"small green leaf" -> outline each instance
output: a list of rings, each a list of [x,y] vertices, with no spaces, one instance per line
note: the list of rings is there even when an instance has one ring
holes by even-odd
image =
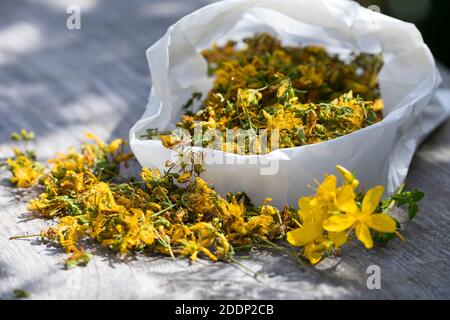
[[[17,132],[13,132],[10,136],[11,140],[16,141],[21,141],[23,140],[22,136],[18,133]]]
[[[401,206],[407,204],[409,202],[408,198],[405,193],[403,193],[401,194],[394,195],[393,194],[392,199],[396,201],[398,206]]]
[[[22,289],[16,289],[12,291],[14,292],[13,293],[15,297],[20,299],[21,298],[26,298],[30,297],[31,293],[27,291]]]
[[[68,259],[65,264],[66,268],[69,270],[79,265],[85,266],[89,262],[92,257],[92,254],[88,252],[85,252],[82,256],[77,259]]]
[[[191,97],[182,107],[182,109],[186,109],[185,110],[189,109],[194,106],[194,101],[197,100],[197,101],[201,100],[202,94],[201,92],[194,92]]]
[[[395,237],[395,233],[386,233],[374,232],[373,237],[374,241],[378,243],[385,244],[394,239]]]
[[[395,201],[398,207],[408,204],[408,213],[410,220],[414,218],[416,215],[419,209],[418,202],[419,202],[424,198],[425,194],[421,191],[417,189],[413,189],[413,190],[405,192],[400,193],[392,196],[391,199]]]
[[[76,260],[67,260],[65,264],[65,265],[68,270],[72,269],[78,265],[76,264],[78,264]]]
[[[422,200],[424,198],[425,194],[425,193],[419,190],[415,189],[411,191],[411,199],[416,202],[418,202]]]
[[[411,202],[408,207],[408,212],[409,218],[410,220],[414,219],[418,211],[418,204],[415,202]]]

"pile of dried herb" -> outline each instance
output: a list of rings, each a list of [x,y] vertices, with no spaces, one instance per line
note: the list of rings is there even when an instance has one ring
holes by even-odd
[[[420,191],[400,192],[387,200],[380,201],[384,187],[378,186],[363,193],[359,188],[359,183],[351,172],[338,166],[342,179],[340,184],[336,176],[328,174],[312,196],[299,198],[298,209],[287,205],[280,210],[270,205],[270,197],[258,206],[253,205],[245,193],[229,194],[224,198],[214,191],[212,187],[200,177],[202,167],[197,160],[198,155],[187,149],[178,163],[168,163],[165,173],[155,169],[143,168],[139,179],[121,177],[120,172],[121,166],[131,159],[132,155],[124,152],[124,141],[119,139],[106,143],[91,134],[87,134],[92,143],[83,143],[79,152],[72,148],[67,153],[59,154],[45,166],[36,161],[34,152],[16,149],[14,157],[7,160],[4,166],[11,174],[10,181],[18,187],[33,187],[39,192],[39,196],[28,203],[29,212],[42,218],[52,220],[54,224],[37,235],[16,236],[12,238],[37,237],[57,243],[70,255],[66,263],[68,267],[89,262],[90,252],[80,243],[97,243],[110,248],[122,255],[145,251],[176,257],[181,256],[196,260],[200,255],[212,260],[235,261],[233,257],[238,250],[248,250],[254,248],[268,248],[281,251],[297,258],[304,257],[314,265],[324,257],[338,253],[343,245],[357,238],[368,249],[373,248],[374,242],[386,242],[399,235],[399,225],[390,213],[395,204],[401,205],[408,204],[411,218],[417,213],[417,203],[424,196]],[[26,141],[30,139],[29,133],[23,129],[17,140]]]
[[[287,148],[317,143],[345,135],[375,123],[382,119],[383,102],[380,98],[377,77],[383,63],[380,55],[354,54],[346,61],[328,53],[323,47],[313,46],[299,47],[283,46],[280,41],[268,34],[263,33],[244,40],[246,49],[236,49],[237,42],[230,41],[222,47],[215,45],[212,49],[201,52],[208,63],[210,75],[215,77],[213,88],[201,103],[200,110],[194,113],[191,109],[195,100],[201,100],[201,94],[195,92],[185,106],[186,112],[177,126],[188,131],[193,137],[195,127],[204,133],[209,130],[217,130],[222,133],[221,137],[209,134],[204,134],[200,141],[203,147],[214,147],[224,151],[245,154],[261,154],[270,152],[274,148]],[[250,138],[257,136],[260,130],[267,130],[268,144],[254,149],[249,149],[249,143],[238,144],[240,134]],[[178,130],[161,137],[164,145],[170,147],[184,138]],[[244,130],[236,135],[234,141],[226,141],[226,130]],[[276,130],[277,146],[271,146],[272,136]]]

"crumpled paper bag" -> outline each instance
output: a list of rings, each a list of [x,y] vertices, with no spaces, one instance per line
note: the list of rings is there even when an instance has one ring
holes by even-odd
[[[394,192],[404,180],[416,148],[425,137],[449,116],[449,92],[439,92],[431,103],[441,79],[432,55],[415,26],[366,9],[351,1],[341,0],[230,0],[211,4],[183,18],[169,28],[166,34],[147,51],[153,85],[145,113],[130,131],[131,148],[142,166],[164,168],[164,163],[175,155],[163,146],[159,140],[146,140],[141,137],[147,128],[173,129],[183,113],[182,106],[190,97],[193,92],[202,92],[204,97],[212,87],[213,79],[207,76],[207,64],[200,52],[214,43],[223,44],[229,39],[240,40],[257,32],[268,32],[280,38],[284,44],[323,45],[331,52],[344,54],[353,51],[362,51],[372,53],[383,52],[385,64],[379,76],[381,95],[385,102],[384,120],[378,123],[337,139],[317,144],[273,151],[265,155],[239,155],[208,149],[203,150],[207,157],[226,159],[220,163],[207,163],[203,176],[220,193],[245,191],[257,205],[266,197],[274,198],[273,205],[295,204],[300,195],[311,194],[316,185],[314,181],[322,179],[324,173],[335,173],[335,164],[340,164],[355,172],[363,185],[369,187],[380,184],[386,187],[387,194]]]

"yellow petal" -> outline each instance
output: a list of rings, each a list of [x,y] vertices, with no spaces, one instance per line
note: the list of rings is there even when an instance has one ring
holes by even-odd
[[[338,165],[336,167],[339,172],[346,181],[350,181],[351,182],[354,178],[354,176],[349,170],[342,166]]]
[[[291,245],[296,246],[303,246],[312,241],[321,235],[321,230],[320,225],[309,223],[300,228],[290,231],[287,234],[287,240]]]
[[[380,201],[382,195],[384,191],[384,187],[382,186],[378,186],[369,190],[366,194],[363,200],[361,211],[363,213],[369,214],[374,212]]]
[[[358,188],[359,184],[359,180],[355,179],[351,182],[351,184],[354,189]]]
[[[100,148],[104,148],[105,147],[105,143],[99,138],[94,134],[92,133],[86,132],[88,133],[85,133],[86,138],[92,140],[94,140]]]
[[[373,247],[373,243],[372,236],[371,236],[369,228],[364,224],[363,223],[359,223],[356,227],[355,232],[357,239],[361,241],[364,245],[366,249],[370,249]]]
[[[314,214],[314,211],[312,210],[311,199],[310,197],[303,197],[299,199],[298,203],[299,209],[298,214],[304,224],[307,221],[311,220]]]
[[[346,230],[353,226],[353,223],[354,225],[356,219],[354,215],[348,214],[343,214],[341,215],[335,215],[329,218],[323,222],[323,227],[326,231],[333,232],[341,232]]]
[[[347,169],[339,165],[336,166],[336,167],[339,172],[347,183],[351,185],[355,189],[359,186],[359,182],[351,172]]]
[[[322,243],[317,244],[313,242],[311,243],[310,243],[305,247],[304,254],[310,262],[312,265],[316,264],[322,259],[324,251],[326,250],[326,246]]]
[[[368,219],[367,223],[368,227],[379,232],[390,233],[394,233],[396,230],[397,225],[395,220],[391,217],[385,214],[372,214]]]
[[[359,210],[355,202],[355,197],[356,197],[352,186],[348,185],[347,185],[340,187],[337,194],[336,203],[338,209],[344,212],[349,213],[357,213]]]
[[[178,142],[173,136],[169,135],[164,135],[160,137],[162,142],[163,146],[170,149],[174,147],[177,143]]]
[[[310,202],[311,198],[309,197],[301,197],[300,199],[299,197],[298,204],[299,210],[301,210],[305,209],[305,208],[310,206]]]
[[[333,197],[336,190],[337,179],[336,176],[332,175],[328,175],[324,180],[317,190],[317,194],[319,197],[328,198]]]
[[[377,99],[376,101],[375,99],[373,106],[373,110],[376,112],[380,111],[384,109],[384,103],[383,99]]]
[[[186,172],[185,172],[179,176],[177,180],[179,183],[183,183],[187,182],[190,178],[191,177],[191,173],[188,171]]]
[[[199,249],[204,253],[213,261],[217,261],[218,259],[215,255],[211,253],[208,249],[204,247],[200,247]]]
[[[123,143],[124,142],[123,139],[118,138],[120,139],[116,139],[112,141],[109,145],[109,151],[112,153],[114,153]]]
[[[347,232],[329,232],[328,234],[328,238],[332,241],[337,248],[341,247],[343,245],[347,242],[348,236]]]
[[[291,245],[296,246],[302,246],[302,237],[301,228],[299,228],[291,231],[287,232],[286,237],[286,239]]]

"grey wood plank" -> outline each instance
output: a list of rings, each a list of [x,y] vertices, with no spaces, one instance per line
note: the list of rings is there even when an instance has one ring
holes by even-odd
[[[287,257],[264,251],[253,253],[250,259],[243,259],[242,263],[261,275],[255,279],[231,264],[203,262],[195,263],[139,254],[125,263],[105,249],[97,248],[93,260],[88,266],[66,271],[61,267],[65,254],[57,248],[31,240],[9,241],[10,236],[37,232],[49,222],[40,219],[30,220],[26,212],[26,199],[32,196],[10,188],[6,173],[0,174],[0,299],[13,298],[12,290],[21,288],[31,292],[33,299],[97,299],[252,298],[297,299],[338,298],[450,298],[449,262],[450,258],[450,221],[448,196],[450,189],[450,122],[446,122],[427,139],[415,156],[407,182],[409,188],[418,187],[427,193],[417,220],[406,225],[405,242],[397,241],[369,253],[356,246],[348,248],[341,257],[328,260],[316,270],[303,271]],[[143,112],[150,85],[145,49],[161,36],[170,24],[209,1],[183,1],[167,0],[149,1],[127,0],[29,1],[3,0],[0,5],[0,157],[9,156],[9,132],[24,127],[34,130],[39,138],[36,144],[42,159],[48,158],[56,151],[78,144],[82,131],[92,131],[104,138],[126,136],[130,127]],[[82,11],[82,29],[70,31],[65,28],[65,8],[72,3],[80,4]],[[366,268],[373,264],[379,265],[382,272],[382,290],[368,290]],[[446,87],[450,88],[450,72],[440,65]]]

